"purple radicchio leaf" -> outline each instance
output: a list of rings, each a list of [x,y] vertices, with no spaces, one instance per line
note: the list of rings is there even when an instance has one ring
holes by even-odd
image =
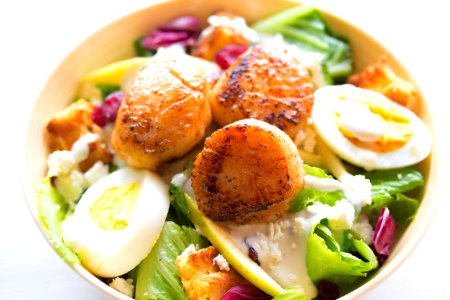
[[[395,236],[396,228],[395,222],[390,213],[388,208],[382,208],[379,215],[376,225],[373,240],[373,246],[376,252],[377,253],[382,255],[389,256],[390,248],[393,242]]]
[[[220,300],[269,300],[273,298],[269,295],[265,293],[256,287],[252,285],[238,285],[229,289],[225,294],[221,296]]]

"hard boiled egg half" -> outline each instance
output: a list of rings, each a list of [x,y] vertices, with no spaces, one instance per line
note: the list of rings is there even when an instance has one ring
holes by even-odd
[[[65,227],[71,229],[64,232],[64,237],[78,255],[83,265],[92,273],[99,276],[108,278],[122,275],[130,271],[146,257],[155,243],[163,227],[170,204],[167,188],[158,176],[148,171],[129,168],[123,168],[112,173],[93,184],[83,195],[76,207],[70,226]]]
[[[431,136],[424,122],[408,109],[392,101],[380,93],[345,84],[346,85],[322,87],[315,92],[315,100],[312,112],[312,119],[317,132],[326,144],[340,157],[355,165],[369,170],[398,168],[415,164],[426,158],[431,153]]]

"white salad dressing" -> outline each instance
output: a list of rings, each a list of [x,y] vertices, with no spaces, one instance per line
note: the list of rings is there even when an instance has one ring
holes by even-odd
[[[341,125],[355,137],[362,142],[376,142],[381,138],[386,129],[386,124],[381,116],[378,115],[371,112],[368,106],[362,103],[351,101],[339,101],[336,110],[340,115]]]
[[[312,227],[326,217],[330,223],[337,228],[342,229],[350,229],[354,220],[355,210],[351,204],[345,200],[340,200],[333,207],[320,203],[313,204],[302,211],[294,214],[288,215],[279,221],[271,223],[239,225],[230,225],[228,229],[233,240],[244,253],[248,253],[251,246],[256,252],[261,267],[283,287],[298,285],[304,289],[305,293],[308,298],[314,298],[317,294],[317,289],[308,276],[306,265],[306,246],[307,238]]]

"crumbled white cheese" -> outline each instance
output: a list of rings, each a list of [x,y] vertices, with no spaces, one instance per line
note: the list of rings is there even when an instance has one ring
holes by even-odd
[[[71,150],[73,154],[76,163],[83,161],[88,158],[89,154],[89,144],[95,142],[101,137],[97,134],[90,133],[86,133],[77,140],[72,146]]]
[[[194,253],[198,250],[196,246],[194,244],[190,244],[181,254],[180,256],[186,256]]]
[[[352,203],[358,213],[360,212],[363,207],[372,203],[371,188],[371,182],[362,175],[356,175],[354,176],[349,174],[345,174],[338,179],[345,185],[344,192],[345,197]]]
[[[365,243],[370,244],[371,244],[373,239],[374,231],[368,220],[367,216],[363,214],[361,214],[357,223],[355,223],[352,227],[352,231],[357,238],[362,239]]]
[[[48,172],[47,176],[51,177],[56,176],[63,175],[67,175],[71,173],[77,166],[72,152],[68,151],[55,151],[49,155],[47,162],[48,168]]]
[[[133,279],[126,279],[119,277],[115,277],[109,285],[111,287],[121,293],[131,298],[134,294],[134,290]]]
[[[237,34],[243,37],[247,40],[251,42],[258,42],[259,37],[257,32],[251,28],[247,26],[245,19],[241,17],[230,18],[226,16],[221,16],[213,15],[208,18],[208,23],[211,25],[202,31],[202,37],[207,36],[212,33],[215,28],[218,27],[224,26],[228,27],[233,28],[236,33]]]
[[[224,255],[218,254],[213,260],[213,265],[217,265],[221,271],[230,271],[230,267],[228,262],[227,261],[223,256]]]
[[[84,190],[87,186],[83,173],[77,170],[73,170],[69,175],[61,175],[56,178],[55,184],[56,188],[63,197],[64,201],[69,204],[71,208],[74,208],[76,204],[80,198]]]
[[[109,174],[109,167],[101,161],[97,161],[91,168],[84,173],[85,180],[87,185],[90,186],[92,185],[99,180]]]

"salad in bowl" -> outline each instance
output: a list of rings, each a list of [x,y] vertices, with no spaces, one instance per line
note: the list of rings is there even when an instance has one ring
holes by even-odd
[[[355,35],[334,24],[341,22],[312,6],[290,4],[284,9],[269,7],[256,18],[224,5],[203,13],[175,15],[166,22],[150,27],[128,45],[135,53],[89,68],[73,85],[71,102],[53,112],[45,122],[46,167],[36,190],[36,213],[50,242],[62,258],[114,297],[128,299],[336,299],[357,290],[389,264],[391,254],[401,246],[401,238],[420,209],[428,178],[432,138],[428,125],[421,118],[425,106],[415,85],[386,51],[364,58]]]

